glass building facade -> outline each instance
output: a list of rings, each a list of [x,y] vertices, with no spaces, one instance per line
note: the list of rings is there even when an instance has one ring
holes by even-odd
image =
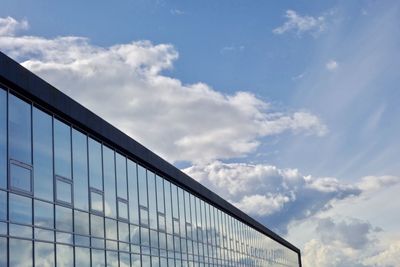
[[[285,266],[296,267],[301,266],[299,252],[289,248],[220,208],[206,198],[194,193],[175,182],[169,177],[126,154],[66,120],[54,112],[50,112],[27,97],[16,92],[10,87],[0,86],[0,267],[42,267],[55,266],[59,267],[110,266],[122,267],[131,266],[205,266]]]

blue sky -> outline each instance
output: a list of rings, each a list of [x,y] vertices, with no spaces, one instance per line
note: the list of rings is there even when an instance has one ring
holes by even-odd
[[[174,1],[121,1],[117,3],[81,1],[56,2],[52,1],[4,1],[0,13],[0,49],[177,166],[268,226],[282,234],[301,248],[308,266],[395,266],[400,256],[399,204],[394,203],[400,190],[400,166],[398,162],[400,147],[399,101],[400,37],[400,4],[396,1]],[[350,241],[344,237],[347,232],[355,233]]]

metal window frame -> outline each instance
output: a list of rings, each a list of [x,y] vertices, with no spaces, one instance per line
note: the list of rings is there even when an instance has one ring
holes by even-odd
[[[25,195],[31,197],[33,196],[33,190],[34,186],[33,182],[33,166],[19,161],[14,159],[9,159],[9,167],[8,184],[8,188],[9,188],[11,192],[13,192]],[[14,166],[28,170],[30,172],[30,176],[29,180],[30,184],[30,191],[24,190],[24,189],[12,186],[12,166]]]
[[[117,212],[117,219],[124,222],[129,223],[129,206],[128,200],[119,197],[118,196],[116,200]],[[126,214],[127,218],[122,217],[119,215],[121,215],[119,203],[122,203],[126,205]]]
[[[74,197],[73,190],[74,190],[73,185],[73,181],[70,179],[57,175],[55,175],[54,178],[55,183],[54,184],[55,193],[54,194],[55,197],[54,202],[57,204],[59,204],[72,208],[74,203],[73,195]],[[58,182],[61,182],[70,185],[70,196],[71,202],[67,202],[60,199],[58,199]]]
[[[90,187],[89,190],[89,200],[90,208],[89,206],[90,213],[96,215],[105,217],[104,216],[104,192],[98,189]],[[92,193],[100,195],[102,199],[102,210],[100,211],[93,208],[92,197]]]

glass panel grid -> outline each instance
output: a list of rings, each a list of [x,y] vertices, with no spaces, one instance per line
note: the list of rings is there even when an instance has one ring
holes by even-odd
[[[7,118],[0,109],[0,126],[8,123],[8,127],[25,131],[9,142],[11,159],[4,159],[10,166],[8,175],[10,192],[7,192],[0,172],[0,248],[9,248],[8,257],[0,257],[0,265],[15,265],[32,266],[39,266],[45,264],[61,266],[140,266],[164,266],[168,263],[172,266],[283,266],[292,267],[299,266],[297,253],[287,248],[168,180],[110,148],[81,132],[34,107],[12,95],[12,118]],[[26,173],[13,178],[16,172],[11,165],[21,167]],[[0,130],[0,160],[5,157],[1,154],[5,139]],[[36,188],[36,182],[40,183],[40,172],[45,177],[42,184]],[[39,139],[41,126],[46,139]],[[17,146],[17,138],[22,141],[26,147]],[[4,101],[5,94],[0,89],[0,101]],[[64,162],[55,166],[54,174],[52,161]],[[114,214],[106,210],[115,205]],[[25,140],[32,133],[33,142]],[[49,192],[45,192],[45,182],[49,188]],[[23,246],[24,251],[17,250],[18,246]],[[25,257],[17,257],[23,251]]]

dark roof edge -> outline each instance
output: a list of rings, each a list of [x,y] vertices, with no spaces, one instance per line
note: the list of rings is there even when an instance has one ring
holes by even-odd
[[[240,210],[172,165],[118,129],[48,83],[0,51],[0,82],[23,95],[26,95],[41,106],[55,113],[96,137],[104,141],[137,160],[167,176],[167,178],[182,186],[203,199],[213,204],[247,224],[270,237],[276,241],[300,254],[300,250],[290,243],[267,228],[263,225]]]

